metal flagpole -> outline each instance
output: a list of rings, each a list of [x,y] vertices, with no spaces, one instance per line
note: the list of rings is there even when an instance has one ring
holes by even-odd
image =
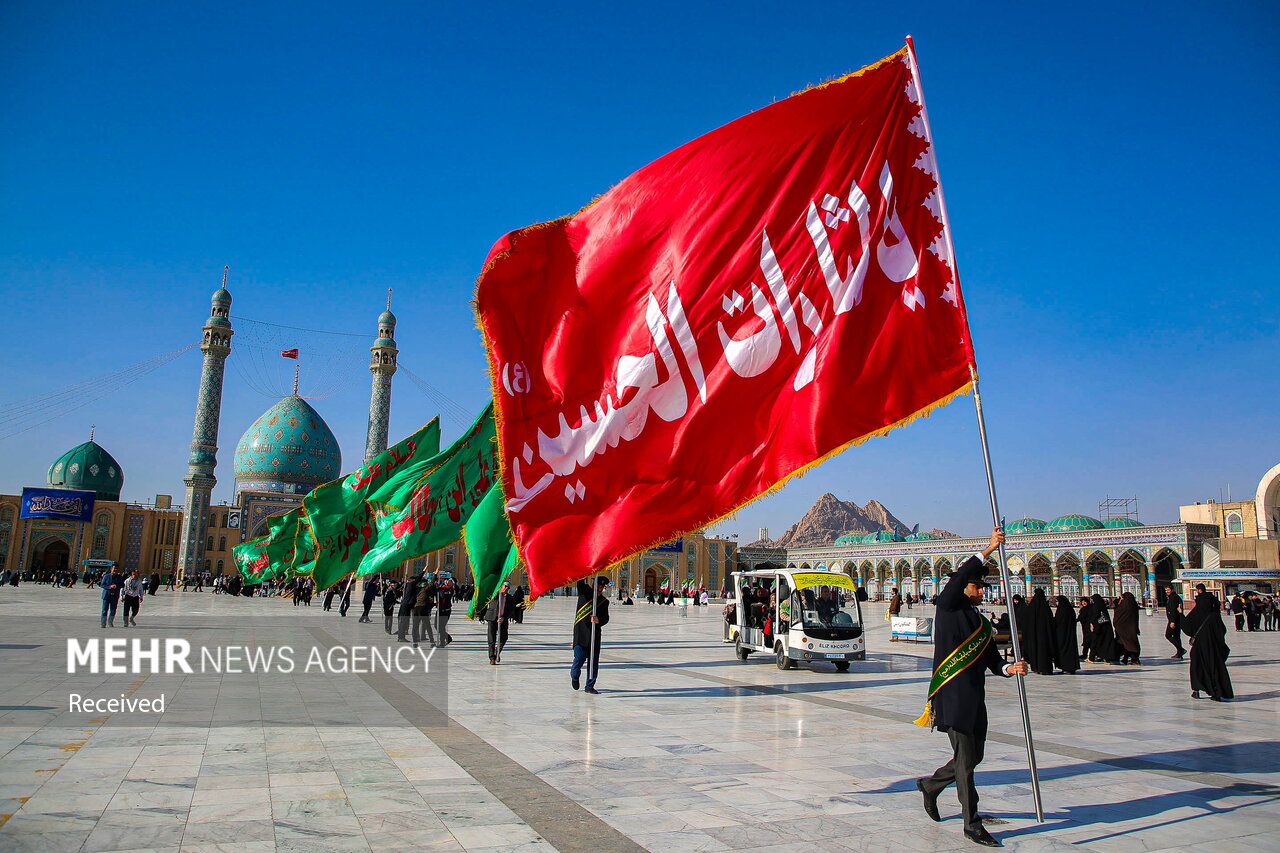
[[[1025,683],[1025,675],[1015,675],[1020,706],[1037,822],[1044,823],[1044,816]],[[976,371],[971,363],[970,368],[972,380],[974,401],[987,480],[993,521],[994,526],[1002,526],[996,494],[978,380]],[[1000,543],[998,549],[1000,575],[1009,619],[1012,651],[1015,661],[1022,661],[1019,636],[1007,564],[1005,543]]]
[[[1024,676],[1016,675],[1016,680],[1037,821],[1043,824],[1044,816]],[[977,419],[994,527],[1002,524],[997,499],[976,369],[971,362],[970,371]],[[1007,567],[1005,544],[1001,543],[998,548],[999,567],[1010,623],[1012,650],[1016,661],[1022,660],[1018,629],[1012,601],[1011,583]],[[934,143],[918,67],[913,38],[909,34],[906,38],[909,65],[921,110],[921,117],[930,146]],[[939,207],[948,254],[952,267],[952,274],[958,284],[959,278],[951,230],[941,183],[937,170],[937,157],[934,151],[934,165]]]
[[[591,640],[588,650],[587,660],[588,680],[593,683],[596,677],[595,660],[596,652],[595,648],[598,625],[596,618],[597,614],[598,582],[598,576],[593,574],[591,578]]]

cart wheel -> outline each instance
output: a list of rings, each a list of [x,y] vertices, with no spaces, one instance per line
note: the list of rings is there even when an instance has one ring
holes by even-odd
[[[742,661],[746,661],[752,650],[743,647],[740,635],[735,641],[735,652],[738,660]]]
[[[850,663],[847,661],[840,661],[834,663],[836,670],[841,673],[848,672],[850,668]]]
[[[789,670],[795,668],[795,664],[787,655],[782,644],[778,643],[776,646],[776,665],[779,670]]]

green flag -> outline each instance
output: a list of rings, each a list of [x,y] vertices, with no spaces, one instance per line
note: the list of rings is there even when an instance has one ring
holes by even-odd
[[[501,483],[495,483],[476,508],[464,528],[463,534],[475,587],[468,611],[468,617],[474,619],[487,605],[503,582],[508,579],[519,562],[518,552],[513,543],[513,538],[504,505],[505,501]]]
[[[370,501],[401,507],[407,504],[415,481],[433,467],[439,454],[440,429],[438,416],[410,436],[375,456],[354,472],[319,486],[303,499],[303,506],[310,521],[315,543],[341,537],[353,517],[359,518],[364,511],[363,503]]]
[[[403,562],[436,550],[461,538],[463,524],[496,480],[496,433],[491,402],[468,430],[448,448],[426,461],[399,469],[376,492],[345,516],[339,528],[323,527],[313,515],[316,550],[314,576],[317,589],[325,589],[353,572],[358,576],[396,570]]]

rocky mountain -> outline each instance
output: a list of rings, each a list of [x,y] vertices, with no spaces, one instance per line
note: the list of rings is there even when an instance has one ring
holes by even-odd
[[[799,522],[793,525],[781,536],[771,542],[758,542],[753,545],[771,545],[775,547],[804,547],[831,544],[840,536],[847,533],[869,533],[884,529],[893,530],[905,536],[912,530],[896,517],[881,502],[872,499],[863,507],[851,501],[843,501],[828,492],[820,497]],[[935,528],[929,532],[941,538],[951,538],[958,534]]]

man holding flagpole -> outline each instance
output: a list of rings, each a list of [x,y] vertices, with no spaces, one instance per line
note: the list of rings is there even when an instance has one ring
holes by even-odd
[[[609,621],[609,603],[604,591],[609,582],[608,576],[600,575],[595,580],[595,590],[582,579],[577,582],[578,599],[573,630],[573,662],[571,668],[571,685],[574,690],[579,690],[581,673],[585,662],[587,671],[585,693],[596,694],[595,684],[597,679],[601,640],[601,630]]]
[[[925,813],[936,822],[941,820],[937,805],[938,795],[954,781],[963,812],[965,837],[980,845],[994,847],[1002,845],[986,830],[977,811],[978,799],[973,772],[983,758],[988,722],[985,700],[985,669],[1003,676],[1026,675],[1029,669],[1025,661],[1004,665],[994,643],[992,626],[976,607],[982,601],[986,560],[1006,540],[1003,527],[994,528],[988,547],[961,564],[938,595],[934,627],[935,641],[934,668],[924,714],[916,724],[935,727],[947,733],[953,749],[953,758],[928,777],[917,780],[917,787],[923,795]]]

